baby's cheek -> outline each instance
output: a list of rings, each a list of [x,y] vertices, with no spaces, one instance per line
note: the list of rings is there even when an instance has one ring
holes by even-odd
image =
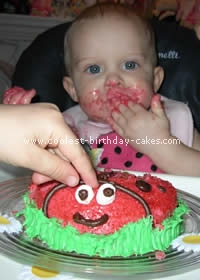
[[[153,92],[154,91],[150,90],[146,89],[148,90],[144,90],[140,97],[140,101],[139,104],[143,105],[144,108],[149,108],[149,106],[150,106],[153,94]]]
[[[139,91],[139,101],[138,103],[142,105],[143,105],[144,108],[149,108],[149,107],[151,103],[152,97],[154,93],[154,91],[151,83],[147,82],[142,82],[142,81],[138,83],[136,87],[136,90]]]
[[[84,112],[88,115],[89,119],[97,121],[105,121],[108,116],[107,103],[107,102],[104,95],[99,92],[101,91],[97,90],[92,90],[87,93],[87,95],[83,96],[79,99],[79,103]]]
[[[83,102],[82,105],[82,109],[89,115],[98,115],[100,114],[100,110],[102,110],[105,105],[103,102],[104,101],[99,100],[95,102],[93,101],[89,101],[88,99],[88,102]]]

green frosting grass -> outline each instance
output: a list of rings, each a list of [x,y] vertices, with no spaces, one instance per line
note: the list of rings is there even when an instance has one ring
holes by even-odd
[[[118,256],[127,257],[134,254],[138,255],[142,255],[151,251],[160,250],[164,251],[169,247],[171,242],[184,231],[183,215],[189,211],[189,210],[183,201],[179,200],[179,205],[175,210],[173,216],[164,220],[162,224],[164,229],[152,228],[152,217],[143,218],[136,222],[127,224],[124,227],[112,234],[106,235],[100,235],[88,233],[80,234],[75,228],[70,225],[63,227],[57,219],[53,218],[49,219],[43,214],[42,210],[38,210],[34,202],[29,199],[28,194],[24,195],[25,207],[20,214],[23,214],[25,219],[24,224],[26,234],[32,239],[36,237],[44,243],[48,245],[51,249],[68,252],[75,252],[79,254],[85,254],[90,256],[109,257]]]

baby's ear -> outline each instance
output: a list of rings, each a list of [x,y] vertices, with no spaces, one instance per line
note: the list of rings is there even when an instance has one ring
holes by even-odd
[[[154,92],[157,93],[163,81],[164,77],[164,71],[162,67],[158,66],[154,69],[154,81],[153,79]]]
[[[78,96],[77,96],[73,81],[72,80],[70,77],[66,76],[63,79],[63,86],[64,88],[69,94],[73,100],[73,101],[78,102]]]

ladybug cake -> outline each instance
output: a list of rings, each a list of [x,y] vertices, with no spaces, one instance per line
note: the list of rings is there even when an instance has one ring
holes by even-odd
[[[24,196],[25,207],[22,211],[24,218],[24,226],[26,234],[31,238],[36,238],[48,246],[49,248],[63,252],[73,252],[97,257],[127,257],[133,255],[142,255],[154,251],[164,251],[170,246],[171,242],[181,234],[184,230],[183,215],[188,212],[188,208],[183,201],[177,199],[177,194],[176,190],[171,183],[149,174],[138,176],[125,172],[111,171],[113,172],[98,172],[99,187],[94,189],[90,186],[80,182],[78,186],[72,188],[60,183],[53,181],[40,185],[31,184],[28,191]]]

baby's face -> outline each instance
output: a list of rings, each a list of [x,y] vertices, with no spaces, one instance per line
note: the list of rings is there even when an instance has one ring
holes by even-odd
[[[72,77],[76,98],[82,108],[91,120],[95,121],[106,122],[113,110],[117,109],[120,104],[128,105],[129,100],[138,103],[147,108],[149,107],[153,93],[153,86],[154,68],[152,64],[151,54],[145,41],[147,34],[140,25],[135,24],[129,20],[122,21],[118,18],[99,18],[91,20],[87,20],[83,23],[79,25],[79,30],[73,34],[72,38],[71,53],[72,56],[71,61]]]

